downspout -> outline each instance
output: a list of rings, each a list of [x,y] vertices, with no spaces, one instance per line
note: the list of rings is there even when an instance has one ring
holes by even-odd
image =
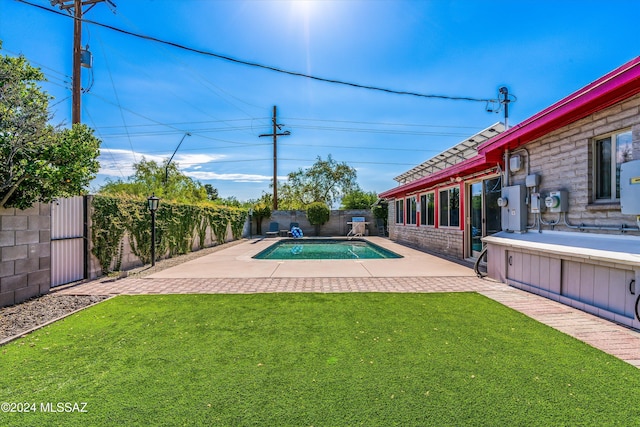
[[[509,167],[509,160],[510,152],[508,148],[506,148],[504,154],[504,174],[503,183],[504,183],[503,187],[508,187],[510,183],[509,180],[509,176],[510,172]]]

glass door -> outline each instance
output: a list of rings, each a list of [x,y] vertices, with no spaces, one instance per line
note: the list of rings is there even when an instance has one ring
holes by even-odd
[[[496,177],[471,184],[469,188],[470,192],[469,209],[469,230],[468,234],[469,248],[469,255],[475,259],[479,256],[483,248],[482,238],[495,233],[501,230],[501,211],[497,204],[497,200],[501,194],[501,181],[500,177]]]
[[[477,258],[482,250],[482,245],[481,238],[483,235],[483,182],[472,183],[470,190],[471,199],[470,208],[470,253],[473,258]]]
[[[497,201],[501,196],[501,177],[496,177],[494,178],[483,181],[484,187],[484,198],[483,202],[484,206],[484,225],[483,236],[488,236],[501,231],[501,209],[498,205]]]

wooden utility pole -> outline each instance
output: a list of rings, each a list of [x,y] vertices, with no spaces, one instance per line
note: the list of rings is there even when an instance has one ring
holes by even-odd
[[[286,136],[290,135],[290,131],[285,131],[281,133],[278,133],[278,129],[279,131],[283,125],[277,123],[277,107],[273,106],[273,112],[272,123],[273,129],[271,134],[262,134],[258,137],[266,137],[270,136],[273,137],[273,209],[274,211],[278,209],[277,182],[277,136]]]
[[[73,52],[73,63],[72,86],[72,124],[76,124],[81,122],[81,42],[82,20],[83,13],[82,9],[81,0],[74,0],[74,29]]]
[[[58,6],[61,10],[65,10],[74,17],[73,61],[72,72],[72,124],[81,123],[81,62],[82,50],[81,46],[82,30],[82,22],[83,14],[89,10],[98,3],[107,2],[110,6],[115,7],[115,4],[110,0],[51,0],[52,6]],[[83,12],[83,7],[87,8]]]

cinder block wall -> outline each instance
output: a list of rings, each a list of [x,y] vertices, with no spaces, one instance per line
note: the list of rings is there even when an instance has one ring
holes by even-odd
[[[37,203],[31,208],[26,210],[8,209],[0,209],[0,307],[15,304],[36,296],[47,293],[50,289],[51,277],[50,238],[51,232],[50,205]]]
[[[369,233],[373,235],[377,235],[377,231],[374,218],[371,210],[367,209],[361,210],[332,210],[330,213],[330,218],[328,222],[320,227],[320,236],[346,236],[352,226],[347,224],[354,217],[365,217],[365,221],[369,223],[366,227]],[[298,223],[303,232],[304,236],[316,236],[315,226],[310,224],[305,211],[295,210],[279,210],[272,212],[271,218],[262,219],[261,227],[263,236],[268,231],[270,222],[274,221],[279,223],[281,230],[288,230],[290,223],[294,222]],[[252,220],[252,235],[257,235],[255,220]]]
[[[633,140],[633,159],[640,159],[640,94],[624,102],[613,106],[569,125],[526,145],[530,158],[530,173],[540,175],[541,179],[539,191],[543,197],[556,190],[564,190],[568,191],[569,209],[567,216],[568,223],[574,225],[583,224],[601,226],[619,226],[623,224],[630,227],[636,227],[635,215],[621,215],[620,203],[603,204],[594,202],[592,198],[593,190],[593,138],[609,133],[631,128]],[[525,183],[526,170],[524,166],[519,172],[511,175],[511,185]],[[543,213],[543,219],[548,222],[558,219],[558,213]],[[558,224],[555,230],[578,231]],[[529,214],[529,224],[534,222],[533,214]],[[593,230],[597,233],[607,233],[602,230]],[[526,162],[526,153],[521,153]]]

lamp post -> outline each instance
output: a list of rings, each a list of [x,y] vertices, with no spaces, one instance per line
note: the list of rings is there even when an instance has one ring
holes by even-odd
[[[149,209],[151,213],[151,266],[155,266],[155,262],[156,258],[155,252],[156,240],[155,214],[158,208],[160,199],[153,194],[147,200]]]
[[[248,211],[249,227],[249,237],[251,240],[252,236],[252,222],[253,210],[251,207]]]

